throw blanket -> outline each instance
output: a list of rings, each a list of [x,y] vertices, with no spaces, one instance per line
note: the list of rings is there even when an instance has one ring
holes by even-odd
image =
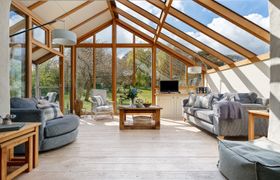
[[[43,116],[44,116],[43,118],[45,121],[55,119],[61,117],[63,117],[63,115],[59,107],[59,105],[52,103],[46,103],[40,104],[41,103],[37,104],[37,107],[43,111]]]
[[[215,114],[216,113],[220,119],[226,120],[229,119],[241,119],[242,117],[242,107],[240,103],[239,102],[229,101],[223,101],[218,103],[217,103],[215,108],[216,110]]]

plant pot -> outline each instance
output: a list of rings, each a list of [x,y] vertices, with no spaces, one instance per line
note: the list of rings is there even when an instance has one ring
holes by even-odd
[[[79,116],[83,115],[82,114],[83,105],[83,101],[81,100],[77,100],[79,99],[75,100],[75,114]]]

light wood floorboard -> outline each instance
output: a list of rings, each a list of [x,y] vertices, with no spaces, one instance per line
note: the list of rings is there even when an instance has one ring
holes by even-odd
[[[80,130],[78,138],[75,142],[62,148],[44,153],[40,154],[39,158],[40,162],[39,167],[29,173],[21,175],[18,179],[29,180],[39,180],[43,179],[60,180],[70,180],[74,179],[89,180],[95,179],[99,180],[108,179],[119,179],[123,180],[144,179],[150,180],[157,179],[176,179],[199,180],[223,180],[224,178],[219,172],[217,168],[218,156],[217,142],[216,138],[181,120],[161,119],[161,130],[128,130],[120,131],[118,125],[118,117],[113,121],[109,119],[105,120],[93,120],[89,117],[86,117],[81,120]]]

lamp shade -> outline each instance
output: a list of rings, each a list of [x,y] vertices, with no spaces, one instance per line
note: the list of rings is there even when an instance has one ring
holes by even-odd
[[[201,74],[202,72],[202,67],[198,66],[190,66],[192,67],[188,67],[188,74]]]
[[[76,45],[77,41],[77,37],[75,33],[67,30],[65,29],[54,29],[52,32],[52,42],[53,44],[64,45],[69,46]]]

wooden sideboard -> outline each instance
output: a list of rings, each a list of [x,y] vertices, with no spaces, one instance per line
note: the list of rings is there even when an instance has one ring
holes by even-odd
[[[188,94],[172,93],[158,93],[160,94],[156,94],[156,105],[158,105],[161,107],[162,107],[161,113],[161,117],[162,117],[171,118],[169,117],[176,118],[181,118],[182,116],[182,101],[188,97]]]

